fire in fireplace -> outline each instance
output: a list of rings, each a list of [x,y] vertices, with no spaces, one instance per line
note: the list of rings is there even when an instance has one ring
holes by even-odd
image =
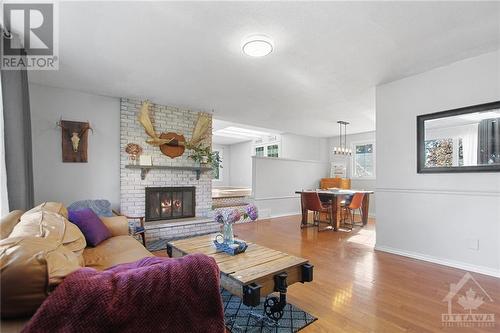
[[[195,187],[146,187],[146,206],[145,213],[146,221],[166,220],[190,217],[195,217]]]

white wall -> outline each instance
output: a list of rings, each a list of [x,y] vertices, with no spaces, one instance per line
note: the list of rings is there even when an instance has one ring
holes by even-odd
[[[347,177],[351,179],[351,185],[352,189],[367,190],[376,191],[376,178],[352,178],[352,159],[348,159],[347,168]],[[376,143],[376,134],[375,130],[370,132],[366,132],[347,135],[346,141],[348,148],[352,148],[352,143],[371,142]],[[329,158],[330,162],[332,162],[334,158],[333,152],[333,148],[339,145],[339,136],[329,138],[328,143],[329,150],[328,148]],[[376,217],[376,193],[370,195],[369,217]],[[376,146],[375,148],[375,162],[376,160]]]
[[[231,145],[230,148],[229,176],[230,177],[229,186],[244,187],[250,188],[252,185],[252,164],[253,146],[251,141]]]
[[[493,52],[458,62],[427,72],[377,87],[376,95],[377,185],[377,249],[440,263],[486,274],[500,276],[500,173],[416,174],[416,116],[423,114],[500,100],[500,52]],[[478,241],[478,249],[473,249]]]
[[[223,147],[224,151],[228,151],[229,158],[226,158],[225,168],[224,172],[229,174],[228,181],[214,182],[214,186],[238,186],[251,187],[252,181],[252,160],[251,158],[254,154],[254,146],[252,141],[240,143],[226,146],[222,145],[217,145],[218,148]],[[287,133],[281,135],[281,144],[280,158],[289,159],[320,161],[328,161],[328,138],[311,137]]]
[[[300,196],[295,194],[295,191],[303,189],[318,189],[320,179],[329,175],[329,166],[328,139],[286,133],[281,135],[281,153],[280,158],[253,158],[253,192],[255,203],[259,208],[261,216],[279,216],[300,214]]]
[[[281,135],[281,157],[283,158],[303,160],[327,161],[328,157],[328,149],[327,151],[328,138],[313,137],[286,133]]]
[[[221,176],[219,180],[212,179],[212,184],[214,187],[221,186],[230,186],[230,171],[231,151],[229,145],[212,144],[212,150],[219,151],[220,156],[222,161],[221,163],[222,167],[219,171]]]
[[[300,196],[294,193],[295,191],[305,189],[314,189],[318,187],[320,179],[327,176],[329,169],[329,162],[295,160],[279,158],[253,157],[253,183],[252,187],[254,199],[262,217],[300,214]]]
[[[30,98],[32,122],[35,203],[46,201],[58,201],[69,204],[77,200],[102,198],[110,200],[114,208],[119,207],[120,195],[120,114],[119,99],[83,93],[72,90],[56,88],[35,84],[30,84]],[[62,163],[61,142],[61,129],[55,126],[60,117],[65,120],[84,121],[89,121],[95,132],[88,135],[88,163]]]

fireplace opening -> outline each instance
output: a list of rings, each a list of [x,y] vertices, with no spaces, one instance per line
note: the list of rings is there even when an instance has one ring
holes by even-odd
[[[146,204],[145,215],[146,221],[167,220],[191,217],[195,217],[195,187],[146,187]]]

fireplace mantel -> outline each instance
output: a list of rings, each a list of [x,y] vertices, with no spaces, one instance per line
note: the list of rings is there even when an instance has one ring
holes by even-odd
[[[154,166],[148,165],[150,166],[144,165],[126,165],[125,168],[134,169],[140,169],[141,171],[141,179],[143,180],[145,179],[148,172],[152,169],[162,169],[181,170],[192,171],[196,172],[196,179],[199,180],[201,172],[211,171],[212,169],[211,167],[207,167],[185,166],[172,166],[158,165]]]

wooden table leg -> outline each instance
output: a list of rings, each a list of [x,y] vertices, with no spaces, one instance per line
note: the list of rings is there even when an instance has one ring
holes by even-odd
[[[307,210],[303,208],[302,209],[302,214],[301,227],[307,227],[308,221],[308,210]]]
[[[338,217],[339,213],[338,205],[337,196],[334,196],[333,200],[331,201],[333,216],[333,227],[334,231],[337,231],[339,226],[339,221]]]
[[[309,227],[308,226],[308,210],[304,208],[304,203],[302,199],[302,194],[301,196],[301,210],[302,214],[301,223],[301,228]]]
[[[369,202],[369,194],[365,194],[363,199],[362,206],[362,224],[365,225],[368,223]]]

